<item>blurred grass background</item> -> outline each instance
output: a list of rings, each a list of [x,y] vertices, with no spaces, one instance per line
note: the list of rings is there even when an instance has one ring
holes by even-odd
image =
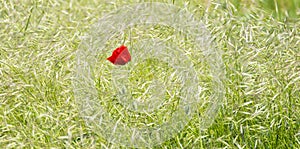
[[[285,17],[295,17],[299,16],[300,12],[299,11],[300,5],[300,1],[296,0],[286,0],[288,1],[282,0],[264,0],[266,1],[262,1],[263,5],[263,7],[265,7],[271,10],[273,14],[280,18]]]
[[[299,1],[295,0],[223,0],[199,0],[187,1],[165,0],[160,2],[170,3],[187,9],[203,22],[213,35],[216,47],[224,51],[223,60],[226,67],[226,80],[224,84],[226,88],[226,96],[215,122],[208,130],[199,131],[199,123],[192,120],[186,128],[172,139],[156,148],[300,148],[300,44],[300,34]],[[80,37],[89,32],[90,26],[106,13],[116,9],[122,5],[145,1],[99,0],[82,0],[78,1],[68,0],[33,1],[29,0],[1,0],[0,5],[0,148],[121,148],[117,145],[108,143],[87,126],[80,116],[73,95],[71,82],[75,53],[81,41]]]

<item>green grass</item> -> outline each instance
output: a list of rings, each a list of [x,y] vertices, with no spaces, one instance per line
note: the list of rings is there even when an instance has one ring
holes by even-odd
[[[218,114],[212,126],[205,130],[199,130],[200,124],[196,117],[178,134],[156,148],[296,148],[300,148],[300,35],[299,2],[295,0],[279,1],[270,0],[253,2],[251,0],[213,1],[206,0],[185,2],[170,0],[166,2],[182,7],[186,6],[189,11],[194,13],[197,18],[202,20],[213,36],[215,46],[224,52],[223,59],[226,71],[224,83],[226,93]],[[107,1],[65,1],[61,0],[41,1],[11,1],[1,0],[0,5],[0,148],[101,148],[119,148],[119,146],[108,142],[94,130],[86,124],[80,115],[73,91],[72,82],[76,53],[81,41],[81,37],[89,32],[92,25],[106,13],[116,9],[125,4],[130,4],[134,2],[117,0],[113,2]],[[157,62],[149,61],[139,64],[141,66]],[[136,80],[135,84],[140,84],[142,80]],[[107,66],[108,61],[103,60]]]

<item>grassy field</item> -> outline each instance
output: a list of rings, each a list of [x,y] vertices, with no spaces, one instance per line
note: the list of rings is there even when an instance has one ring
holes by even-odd
[[[200,130],[198,120],[193,120],[181,131],[171,139],[155,148],[300,148],[300,2],[296,0],[288,0],[284,1],[276,0],[255,1],[249,0],[197,0],[186,2],[171,0],[165,2],[185,8],[196,15],[194,16],[203,22],[214,38],[214,43],[216,47],[224,52],[223,59],[226,73],[224,83],[226,93],[214,122],[208,129]],[[107,0],[66,0],[35,1],[1,0],[0,5],[0,148],[120,148],[120,146],[108,142],[92,128],[87,126],[81,115],[74,97],[72,82],[76,56],[76,52],[80,45],[82,36],[90,32],[91,26],[97,22],[103,15],[126,4],[132,4],[137,1]],[[141,65],[142,69],[147,66],[158,63],[154,61],[147,61]],[[165,71],[155,67],[159,73]],[[139,76],[144,76],[143,72]]]

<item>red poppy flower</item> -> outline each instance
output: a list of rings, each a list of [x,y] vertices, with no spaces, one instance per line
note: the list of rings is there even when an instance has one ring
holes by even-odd
[[[110,57],[107,58],[107,60],[108,60],[115,65],[124,65],[130,61],[131,60],[131,56],[126,46],[122,45],[121,46],[115,49]]]

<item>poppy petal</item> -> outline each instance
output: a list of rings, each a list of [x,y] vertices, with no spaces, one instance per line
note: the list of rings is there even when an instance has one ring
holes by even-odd
[[[122,45],[121,46],[115,49],[110,57],[107,58],[107,60],[108,60],[112,63],[116,65],[124,65],[130,61],[131,61],[131,56],[126,46]]]

